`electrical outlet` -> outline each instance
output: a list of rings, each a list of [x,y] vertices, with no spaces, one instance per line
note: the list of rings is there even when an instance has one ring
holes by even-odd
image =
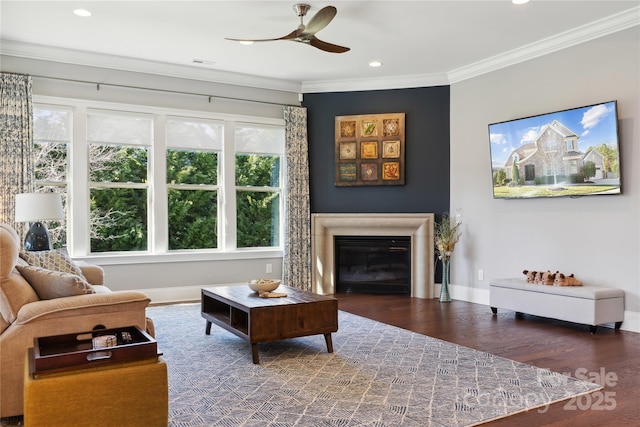
[[[484,271],[481,269],[479,269],[478,272],[478,280],[482,281],[483,279],[484,281]]]
[[[272,265],[271,263],[267,263],[266,266],[266,273],[272,273]]]

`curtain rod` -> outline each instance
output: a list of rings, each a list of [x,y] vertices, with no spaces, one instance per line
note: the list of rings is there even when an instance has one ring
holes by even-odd
[[[179,91],[175,90],[151,88],[145,87],[127,85],[111,83],[98,83],[90,81],[45,76],[31,75],[31,77],[63,81],[69,82],[95,85],[98,92],[101,86],[109,86],[121,88],[141,90],[170,93],[195,96],[207,97],[210,104],[212,99],[220,99],[245,102],[254,103],[265,104],[279,106],[298,106],[300,105],[286,104],[267,101],[253,100],[244,98],[230,97],[215,95],[210,95],[199,93]]]

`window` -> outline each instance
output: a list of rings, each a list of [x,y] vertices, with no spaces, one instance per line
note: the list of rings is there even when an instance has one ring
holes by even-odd
[[[71,108],[47,105],[34,106],[33,114],[35,169],[35,191],[40,192],[55,192],[61,194],[66,208],[66,202],[68,175],[68,154],[73,132],[72,125],[73,114]],[[56,243],[56,248],[66,245],[66,228],[63,223],[51,221],[48,225],[51,241]]]
[[[90,246],[92,252],[146,251],[148,247],[148,163],[149,151],[153,138],[153,122],[151,117],[138,114],[109,111],[90,110],[87,114],[87,140],[89,156],[90,232],[91,239]]]
[[[131,257],[175,253],[175,259],[189,259],[185,253],[199,253],[198,257],[217,257],[209,254],[236,252],[240,258],[249,257],[247,249],[280,250],[283,197],[284,127],[281,119],[272,119],[99,102],[42,97],[47,103],[36,103],[34,109],[34,132],[38,161],[36,165],[38,191],[59,191],[67,195],[67,222],[59,227],[63,240],[52,238],[54,242],[66,244],[73,256],[101,255],[105,254]],[[68,242],[64,240],[65,225],[69,235]],[[229,259],[227,255],[220,255],[220,259]]]
[[[217,227],[218,211],[218,159],[222,148],[223,124],[212,121],[172,117],[166,119],[166,164],[168,211],[168,250],[219,248]]]
[[[280,246],[280,216],[282,200],[282,169],[281,165],[284,148],[284,130],[280,127],[257,126],[245,124],[237,124],[235,132],[236,152],[236,211],[237,239],[236,243],[238,248]]]

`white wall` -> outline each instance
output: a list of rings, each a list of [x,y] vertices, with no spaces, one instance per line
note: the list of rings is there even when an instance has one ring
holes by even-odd
[[[452,262],[453,297],[487,303],[489,280],[496,278],[522,277],[522,269],[560,271],[568,274],[573,273],[586,283],[625,290],[625,329],[640,331],[640,148],[640,27],[636,27],[615,34],[452,85],[451,94],[451,211],[462,210],[463,233]],[[619,134],[621,141],[622,195],[573,198],[523,200],[493,200],[488,124],[611,100],[618,100]],[[478,280],[478,270],[484,270],[484,280]]]

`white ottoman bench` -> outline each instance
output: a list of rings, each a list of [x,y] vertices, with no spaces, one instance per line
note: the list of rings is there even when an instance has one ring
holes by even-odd
[[[595,334],[598,324],[615,323],[615,329],[619,330],[624,318],[624,290],[587,285],[566,287],[562,286],[552,286],[526,282],[525,278],[519,279],[513,279],[494,279],[490,281],[490,305],[492,312],[496,314],[498,308],[514,311],[518,314],[523,313],[577,323],[590,325],[590,332]]]

